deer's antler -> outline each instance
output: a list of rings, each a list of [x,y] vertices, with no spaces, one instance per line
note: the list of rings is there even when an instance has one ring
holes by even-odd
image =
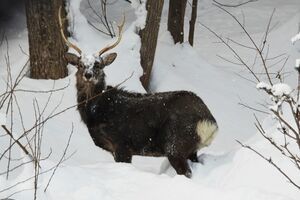
[[[104,53],[111,49],[112,49],[117,46],[120,42],[122,37],[122,30],[124,26],[125,22],[125,15],[123,15],[123,20],[121,24],[119,25],[118,26],[118,39],[115,43],[104,48],[99,51],[98,55],[100,56]]]
[[[67,39],[64,34],[62,23],[61,14],[61,8],[60,6],[58,15],[59,21],[59,23],[61,35],[64,41],[68,47],[72,48],[77,51],[81,56],[82,52],[79,47],[78,47],[69,41]]]

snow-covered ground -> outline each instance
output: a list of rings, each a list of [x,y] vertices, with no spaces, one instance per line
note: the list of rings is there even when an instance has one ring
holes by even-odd
[[[72,108],[45,123],[42,146],[42,157],[46,157],[52,150],[51,156],[41,163],[41,172],[46,171],[56,165],[62,155],[73,127],[73,133],[67,155],[73,155],[58,168],[46,192],[44,192],[52,171],[41,175],[39,181],[37,199],[68,199],[72,200],[113,199],[127,200],[138,199],[199,199],[214,200],[218,199],[239,200],[296,200],[300,198],[300,191],[291,185],[276,169],[249,150],[240,147],[236,140],[249,144],[274,160],[300,183],[300,171],[276,153],[273,149],[257,132],[254,125],[253,111],[238,104],[242,103],[256,107],[264,102],[263,97],[254,84],[240,77],[239,75],[250,77],[242,67],[233,65],[216,56],[220,55],[227,58],[232,58],[232,54],[210,33],[197,23],[194,48],[187,43],[174,45],[166,27],[168,1],[165,1],[158,45],[151,83],[151,91],[190,90],[199,95],[210,109],[218,122],[220,131],[216,139],[211,146],[200,151],[203,164],[191,163],[194,175],[190,180],[183,176],[178,176],[169,164],[166,158],[158,158],[134,157],[133,164],[115,163],[110,154],[96,147],[93,143],[85,126],[81,121],[76,109]],[[300,0],[260,0],[241,7],[228,9],[241,19],[245,16],[245,24],[253,38],[259,41],[265,32],[271,12],[276,8],[269,38],[270,46],[269,53],[270,57],[285,53],[290,55],[286,70],[291,73],[300,50],[291,44],[291,38],[299,32],[300,12]],[[145,92],[139,81],[142,71],[139,62],[140,39],[135,31],[142,15],[127,3],[123,2],[111,7],[111,14],[116,21],[122,18],[121,7],[127,16],[122,40],[119,46],[114,49],[118,54],[116,61],[105,70],[108,84],[115,85],[127,79],[133,73],[132,77],[122,84],[126,90]],[[87,24],[88,11],[85,4],[79,0],[71,0],[70,9],[73,23],[72,30],[75,36],[71,40],[87,53],[93,53],[115,40],[102,35]],[[59,104],[56,112],[76,104],[75,68],[70,65],[70,75],[64,79],[55,81],[49,80],[33,80],[25,77],[19,86],[19,89],[41,91],[68,86],[67,88],[52,95],[44,115],[46,116]],[[6,27],[9,46],[8,50],[13,77],[16,76],[28,58],[22,51],[28,52],[27,33],[25,26],[25,15],[20,13],[8,22],[1,23],[1,27]],[[199,2],[198,20],[218,33],[245,44],[249,43],[242,31],[227,14],[211,4],[212,0],[203,0]],[[33,176],[33,168],[29,163],[10,174],[10,178],[6,181],[6,175],[1,173],[7,168],[7,158],[0,160],[0,200],[13,194],[12,199],[33,199],[33,178],[10,189],[12,185]],[[48,103],[49,93],[32,93],[16,92],[22,114],[25,128],[30,128],[35,122],[33,102],[36,97],[41,108]],[[0,50],[0,74],[1,78],[0,93],[5,92],[6,69],[5,56],[7,52],[7,45],[4,41]],[[260,118],[269,134],[277,134],[276,123],[262,114]],[[16,111],[14,115],[14,130],[16,137],[24,129]],[[9,141],[1,128],[0,135],[0,153],[9,146]],[[255,54],[239,46],[239,51],[246,60],[254,60]],[[16,147],[13,153],[13,158],[22,158],[25,163],[27,159]],[[294,86],[296,82],[296,74],[292,74],[286,78],[286,82]],[[189,16],[187,11],[186,25],[187,32]],[[1,110],[0,117],[4,118],[5,110]],[[225,0],[221,2],[239,2],[241,1]],[[6,123],[10,125],[9,116]],[[6,119],[0,119],[1,124]]]

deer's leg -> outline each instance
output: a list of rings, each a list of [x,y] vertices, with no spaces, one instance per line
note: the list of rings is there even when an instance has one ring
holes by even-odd
[[[181,157],[168,156],[168,159],[170,163],[174,168],[176,170],[177,174],[181,175],[185,175],[186,177],[191,178],[192,174],[192,172],[190,168],[186,159]]]
[[[132,157],[132,155],[129,149],[125,147],[124,147],[121,146],[117,147],[115,152],[114,153],[114,159],[116,162],[120,162],[131,163]]]
[[[199,162],[197,155],[197,152],[195,152],[191,154],[191,155],[187,158],[193,162]]]

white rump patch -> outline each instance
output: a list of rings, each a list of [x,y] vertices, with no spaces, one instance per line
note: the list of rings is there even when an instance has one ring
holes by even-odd
[[[216,134],[218,129],[218,127],[216,123],[209,121],[206,120],[202,121],[198,121],[196,129],[197,133],[201,139],[201,141],[199,145],[199,148],[205,147],[209,145],[210,145]]]

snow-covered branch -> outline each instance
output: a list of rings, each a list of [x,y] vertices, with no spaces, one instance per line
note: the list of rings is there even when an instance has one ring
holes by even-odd
[[[300,41],[300,33],[298,33],[298,34],[293,37],[292,37],[291,41],[293,44],[297,42],[299,39]]]
[[[272,65],[268,61],[272,59],[268,57],[269,53],[268,40],[268,36],[270,32],[271,23],[275,10],[273,10],[267,25],[266,30],[261,43],[257,43],[243,24],[239,21],[237,17],[227,10],[217,4],[216,6],[226,13],[237,23],[249,40],[251,45],[248,46],[240,43],[230,38],[224,38],[207,26],[200,24],[204,27],[218,38],[233,54],[235,60],[224,59],[232,64],[236,64],[245,67],[252,76],[253,80],[256,84],[257,89],[264,91],[270,97],[268,109],[271,116],[275,121],[279,135],[274,135],[270,136],[256,117],[255,125],[259,133],[268,141],[270,145],[286,159],[295,164],[296,168],[300,170],[300,117],[299,94],[299,89],[293,89],[287,84],[283,83],[283,75],[282,71],[286,62],[275,71]],[[281,173],[291,183],[300,190],[300,184],[296,177],[288,175],[288,171],[282,168],[265,155],[261,152],[257,151],[250,146],[240,143],[244,148],[248,148],[267,161]],[[251,64],[241,56],[239,51],[234,46],[240,46],[256,52],[256,56],[254,60],[254,64]],[[256,64],[262,68],[263,73],[258,73],[256,68],[252,67]],[[292,41],[295,42],[300,39],[300,33],[294,37]],[[300,60],[298,60],[296,66],[300,66]],[[282,56],[277,56],[274,58],[279,58]],[[300,74],[300,69],[296,71]],[[294,91],[298,91],[297,96]]]

